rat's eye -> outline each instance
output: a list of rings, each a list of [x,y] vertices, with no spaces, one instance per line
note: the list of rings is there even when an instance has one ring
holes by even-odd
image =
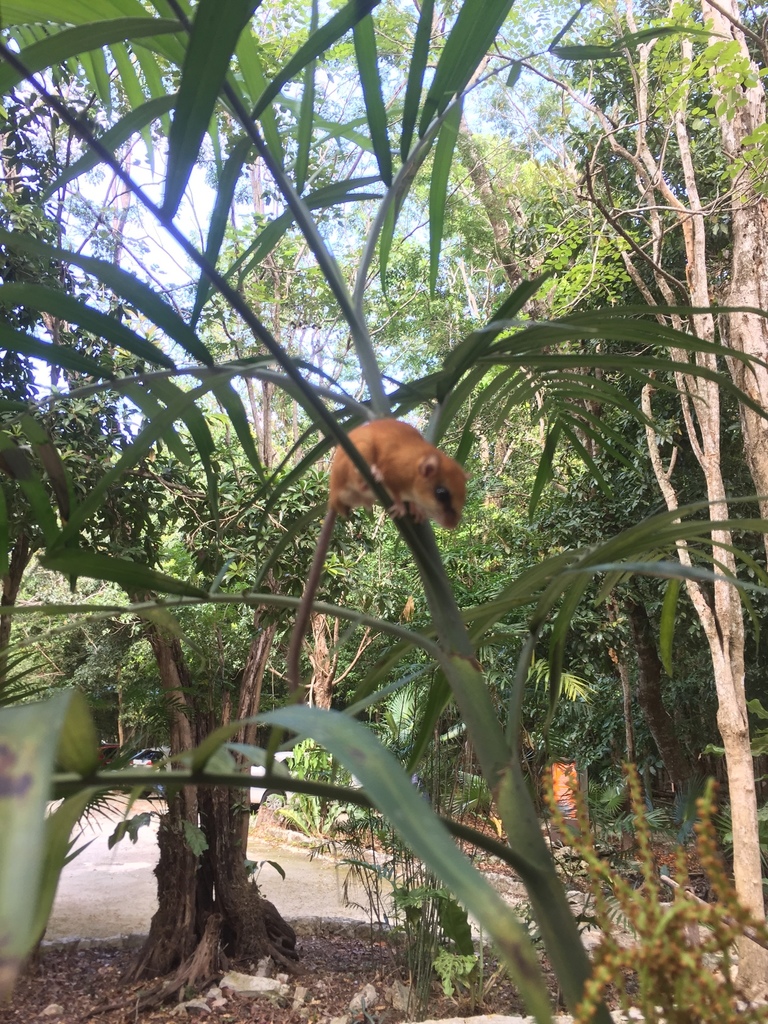
[[[437,486],[434,491],[436,499],[443,505],[450,506],[451,500],[451,495],[449,489],[443,486]]]

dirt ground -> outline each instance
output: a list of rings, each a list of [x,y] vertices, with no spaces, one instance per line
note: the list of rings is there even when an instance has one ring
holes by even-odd
[[[86,937],[96,939],[146,934],[157,905],[156,880],[153,871],[158,858],[157,835],[159,804],[148,799],[134,804],[132,814],[152,813],[150,824],[140,829],[135,844],[127,837],[110,850],[107,841],[122,816],[122,803],[115,802],[106,813],[93,814],[85,824],[80,843],[89,845],[64,869],[46,935],[47,942]],[[265,829],[256,825],[249,840],[248,855],[251,860],[265,862],[257,878],[260,889],[287,920],[308,917],[344,918],[361,921],[368,918],[358,907],[343,905],[342,888],[346,872],[330,860],[310,857],[296,833],[290,847],[285,844],[286,833],[272,827]],[[286,874],[284,878],[268,861],[277,862]]]
[[[21,979],[10,1005],[0,1007],[0,1024],[23,1024],[48,1020],[62,1024],[78,1024],[91,1020],[112,1024],[164,1024],[194,1016],[235,1024],[327,1024],[340,1019],[350,1023],[397,1024],[410,1018],[402,1003],[408,976],[399,950],[369,926],[364,908],[344,905],[342,890],[345,871],[329,860],[311,859],[294,833],[293,845],[285,846],[286,835],[266,818],[267,828],[256,825],[247,849],[250,859],[265,862],[257,879],[264,894],[297,929],[299,959],[295,972],[284,977],[285,990],[273,1000],[247,998],[208,985],[199,995],[202,1005],[186,1009],[173,1004],[151,1009],[141,1007],[149,983],[127,987],[121,979],[132,962],[156,906],[154,869],[157,859],[157,811],[161,808],[151,801],[143,801],[133,807],[133,813],[151,813],[150,825],[140,830],[135,844],[127,838],[110,850],[106,841],[123,814],[119,805],[87,822],[81,841],[88,847],[64,870],[42,951]],[[457,1018],[479,1013],[516,1014],[524,1012],[514,988],[492,959],[484,965],[485,996],[479,1002],[457,992],[449,999],[436,985],[430,997],[429,1014],[435,1018]],[[350,1000],[370,984],[363,1010],[350,1010]],[[231,963],[230,969],[255,974],[255,963]],[[285,880],[267,861],[277,861],[286,873]]]

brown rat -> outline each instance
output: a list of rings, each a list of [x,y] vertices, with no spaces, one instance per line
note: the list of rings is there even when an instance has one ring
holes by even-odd
[[[445,528],[454,529],[459,522],[465,501],[467,474],[457,462],[425,440],[418,430],[403,421],[386,418],[368,422],[352,430],[348,436],[370,467],[373,478],[382,484],[394,500],[389,513],[397,517],[410,513],[418,523],[430,518]],[[347,516],[353,507],[371,508],[376,500],[373,490],[340,445],[334,453],[329,482],[329,506],[318,540],[310,572],[298,610],[288,654],[288,676],[291,687],[296,690],[300,684],[300,651],[337,515]]]

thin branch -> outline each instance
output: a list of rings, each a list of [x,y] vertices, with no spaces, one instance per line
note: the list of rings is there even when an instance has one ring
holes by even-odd
[[[601,214],[614,229],[630,246],[632,250],[646,261],[656,274],[660,274],[687,299],[688,295],[686,287],[682,282],[662,268],[631,236],[621,225],[618,220],[597,195],[595,191],[591,170],[588,164],[585,171],[585,180],[590,200],[594,204]]]

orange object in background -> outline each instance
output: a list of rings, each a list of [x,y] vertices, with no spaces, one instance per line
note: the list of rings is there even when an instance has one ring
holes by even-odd
[[[554,799],[564,818],[569,819],[576,819],[576,809],[575,792],[579,790],[580,781],[575,762],[554,762],[551,767]]]

